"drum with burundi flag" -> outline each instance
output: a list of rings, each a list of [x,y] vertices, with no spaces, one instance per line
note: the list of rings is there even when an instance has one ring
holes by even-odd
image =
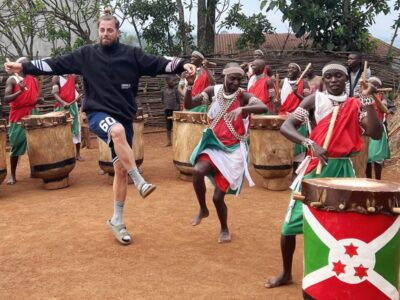
[[[357,300],[399,299],[398,285],[399,281],[400,246],[400,184],[390,182],[367,179],[346,178],[305,179],[302,184],[302,192],[305,204],[303,208],[304,218],[304,276],[302,285],[306,296],[312,299],[324,300],[337,299],[344,300],[348,299]]]

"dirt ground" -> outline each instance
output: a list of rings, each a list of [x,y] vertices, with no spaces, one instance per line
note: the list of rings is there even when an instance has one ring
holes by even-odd
[[[281,262],[279,246],[280,229],[288,202],[289,191],[271,192],[262,188],[260,176],[251,170],[256,187],[250,188],[246,186],[239,197],[228,196],[229,222],[232,235],[232,244],[218,244],[219,223],[211,200],[211,189],[207,194],[211,216],[196,227],[189,225],[198,208],[191,182],[178,180],[178,172],[172,164],[172,149],[164,147],[165,133],[144,134],[145,150],[143,169],[145,178],[158,186],[157,190],[145,200],[141,199],[134,188],[130,185],[125,213],[125,222],[134,239],[134,244],[122,247],[114,238],[106,226],[106,220],[111,217],[113,208],[112,189],[107,182],[107,175],[98,175],[98,149],[83,149],[84,162],[78,162],[70,175],[71,186],[65,189],[50,191],[43,189],[41,179],[30,179],[28,159],[24,156],[18,168],[16,186],[0,185],[0,299],[301,299],[302,257],[303,236],[299,237],[293,264],[294,284],[274,289],[263,288],[265,279],[281,271]],[[385,172],[398,182],[400,177],[397,168],[388,167]]]

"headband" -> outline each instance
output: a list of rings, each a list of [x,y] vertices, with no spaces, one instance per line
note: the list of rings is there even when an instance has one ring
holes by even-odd
[[[202,55],[199,51],[193,51],[192,54],[192,56],[196,56],[202,59],[204,59],[203,53]]]
[[[258,49],[254,51],[254,54],[256,54],[256,53],[261,55],[264,56],[264,54],[262,50]]]
[[[335,63],[333,64],[329,64],[324,66],[322,70],[322,77],[325,73],[326,72],[332,70],[337,70],[343,72],[347,77],[347,68],[340,64],[335,64]]]
[[[301,68],[300,65],[299,65],[296,63],[289,63],[289,66],[293,66],[297,67],[300,72],[301,72]]]
[[[244,72],[242,68],[238,67],[229,67],[224,69],[223,68],[222,74],[224,75],[235,74],[239,74],[243,76],[244,74]]]
[[[367,80],[370,81],[375,81],[377,83],[381,86],[382,86],[382,81],[377,77],[371,77]]]

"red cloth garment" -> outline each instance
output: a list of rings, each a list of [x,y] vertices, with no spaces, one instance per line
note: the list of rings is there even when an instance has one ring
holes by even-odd
[[[204,70],[203,69],[201,74],[195,81],[192,88],[192,97],[193,97],[199,94],[210,85],[209,82],[209,78],[208,73]]]
[[[239,140],[232,134],[223,118],[216,124],[213,130],[214,133],[221,143],[222,142],[226,146],[230,146],[239,143]],[[244,121],[242,115],[239,115],[236,120],[232,120],[232,124],[234,128],[239,135],[243,135],[246,133],[246,129],[244,125]],[[241,91],[237,97],[228,109],[227,113],[239,107],[240,107],[240,100],[242,93]]]
[[[214,178],[215,184],[218,188],[220,190],[225,193],[227,192],[230,186],[229,182],[226,179],[218,169],[215,165],[210,158],[208,154],[204,153],[203,153],[198,156],[197,161],[207,161],[212,167],[215,174],[213,178]]]
[[[359,99],[351,97],[346,100],[344,104],[340,107],[333,131],[331,140],[327,150],[329,157],[344,157],[348,156],[352,153],[360,151],[362,147],[361,128],[359,122],[359,112],[361,105]],[[309,138],[319,145],[323,146],[328,130],[329,124],[333,113],[331,113],[322,119],[312,131]],[[312,159],[306,171],[306,175],[313,170],[318,165],[319,159]]]
[[[9,121],[13,123],[20,121],[24,117],[30,114],[33,108],[35,107],[39,93],[38,81],[34,77],[30,75],[26,75],[24,80],[27,90],[25,89],[21,94],[16,97],[14,101],[10,102],[10,106]],[[13,89],[13,94],[20,90],[19,84],[16,84]]]
[[[63,86],[61,86],[59,91],[59,95],[61,98],[63,100],[68,103],[71,103],[74,99],[75,101],[75,90],[76,92],[75,85],[75,76],[71,74],[70,73],[67,77],[67,79]],[[55,103],[55,108],[57,108],[61,105],[60,104],[57,100]]]
[[[279,110],[278,114],[283,115],[285,115],[294,111],[299,105],[301,101],[300,98],[298,98],[293,92],[291,93],[290,93],[286,100],[282,105]],[[304,80],[301,80],[298,85],[298,94],[303,96],[304,94]]]
[[[270,103],[268,88],[267,83],[269,79],[269,77],[264,77],[259,79],[249,88],[248,92],[252,94],[261,100],[262,100],[263,103],[267,105],[268,108],[271,112],[273,109],[271,101]]]

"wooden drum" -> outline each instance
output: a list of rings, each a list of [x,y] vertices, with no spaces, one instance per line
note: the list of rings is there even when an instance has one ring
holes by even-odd
[[[399,293],[397,289],[399,281],[400,247],[400,184],[381,180],[349,178],[326,178],[305,180],[302,184],[302,197],[305,204],[303,208],[304,216],[304,269],[303,288],[306,299],[351,299],[355,300],[376,299],[399,299]]]
[[[75,148],[72,141],[71,125],[72,121],[69,117],[69,114],[63,111],[59,112],[54,112],[43,115],[31,115],[22,119],[22,124],[26,130],[26,134],[28,147],[28,153],[31,170],[33,177],[43,179],[45,189],[57,189],[69,186],[68,177],[75,165]]]
[[[292,173],[292,167],[294,151],[294,144],[282,135],[279,130],[281,126],[286,119],[286,116],[264,115],[255,115],[251,117],[250,130],[250,161],[252,162],[257,173],[263,177],[263,184],[264,188],[276,191],[286,190],[290,184]]]
[[[179,178],[183,180],[190,181],[192,180],[193,167],[190,161],[190,157],[195,147],[196,147],[202,136],[203,131],[208,125],[206,113],[183,111],[173,111],[173,141],[172,145],[173,149],[173,162],[175,166],[179,171]]]
[[[366,176],[366,169],[368,158],[368,153],[369,137],[365,135],[362,136],[363,144],[361,151],[356,155],[352,157],[351,158],[356,175],[356,177],[361,178],[365,178]]]
[[[6,127],[7,123],[5,119],[0,119],[0,182],[1,184],[4,180],[7,174],[6,154],[7,136],[7,129]]]
[[[134,135],[133,140],[133,144],[132,146],[136,164],[139,168],[143,162],[144,158],[144,143],[143,139],[144,123],[144,119],[139,117],[134,120],[133,125]],[[99,159],[98,162],[99,166],[103,171],[109,175],[109,183],[113,185],[114,169],[112,161],[111,150],[105,142],[98,138]],[[129,183],[132,183],[130,179]]]

